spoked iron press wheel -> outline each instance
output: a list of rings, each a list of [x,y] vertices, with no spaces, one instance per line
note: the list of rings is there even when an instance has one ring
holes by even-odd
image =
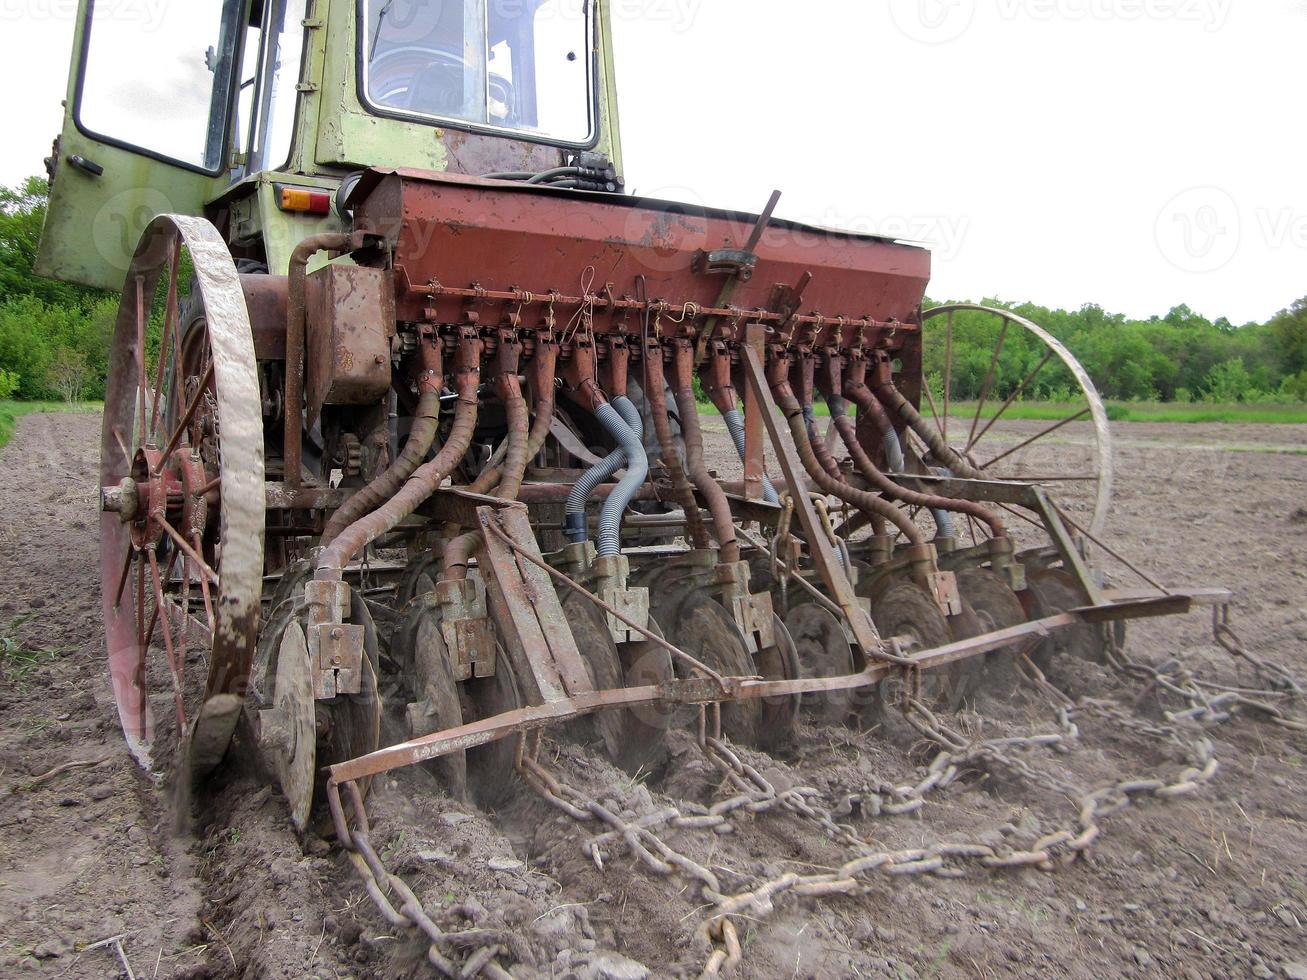
[[[1086,529],[1099,536],[1107,520],[1113,485],[1112,448],[1108,418],[1100,396],[1084,368],[1057,339],[1033,322],[1007,310],[957,303],[923,313],[923,415],[951,447],[989,479],[1036,483],[1057,491],[1057,497],[1080,501],[1092,515]],[[1019,399],[1054,394],[1070,396],[1065,415],[1053,422],[1030,423],[1031,432],[1007,433],[994,428]],[[967,370],[959,355],[964,337],[991,352],[983,374]],[[959,532],[968,531],[972,544],[988,534],[988,528],[970,518],[958,518]],[[957,400],[975,401],[965,419],[949,418]],[[1069,428],[1073,422],[1091,421],[1088,433]],[[1043,449],[1056,446],[1056,461],[1051,463]],[[942,392],[942,404],[937,403],[934,391]],[[914,435],[920,453],[927,452]]]
[[[141,764],[173,768],[180,786],[203,777],[222,759],[239,718],[258,626],[263,569],[264,475],[261,405],[250,323],[235,266],[219,232],[203,218],[161,215],[144,232],[126,280],[112,343],[103,419],[100,476],[102,490],[101,583],[108,659],[115,698],[128,747]],[[200,300],[188,305],[199,313],[189,325],[181,323],[178,276],[183,250],[189,252]],[[154,360],[147,353],[149,326],[157,312],[162,323],[161,351]]]

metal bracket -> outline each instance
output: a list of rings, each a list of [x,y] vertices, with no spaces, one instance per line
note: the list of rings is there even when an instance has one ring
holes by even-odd
[[[306,636],[313,673],[314,697],[319,700],[332,698],[344,694],[358,694],[362,689],[362,662],[364,655],[364,627],[345,623],[350,605],[350,588],[345,582],[313,580],[305,584],[302,611],[306,620]]]
[[[700,275],[717,275],[734,276],[743,282],[751,278],[758,262],[757,255],[748,250],[724,248],[706,252],[701,250],[695,254],[692,264],[693,271]]]
[[[595,558],[591,567],[596,577],[596,592],[601,600],[614,608],[623,616],[642,627],[648,628],[650,608],[649,592],[647,588],[627,588],[629,573],[629,559],[623,555]],[[610,633],[616,643],[638,642],[645,639],[644,635],[632,629],[611,613],[606,612],[605,616]]]
[[[440,624],[441,633],[447,649],[452,672],[456,681],[493,676],[496,670],[496,649],[493,629],[488,617],[483,585],[473,578],[453,581],[441,581],[436,586],[436,597],[442,608]]]

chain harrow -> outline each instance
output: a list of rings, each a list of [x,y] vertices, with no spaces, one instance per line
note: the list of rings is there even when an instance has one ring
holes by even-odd
[[[857,797],[863,814],[876,819],[921,811],[931,793],[947,787],[969,768],[988,765],[1076,803],[1075,821],[1038,839],[1027,850],[1001,849],[980,841],[940,841],[927,846],[895,850],[879,849],[838,818],[817,789],[801,786],[779,789],[724,740],[719,704],[701,707],[697,744],[732,793],[708,806],[686,803],[641,814],[622,812],[568,785],[540,761],[543,734],[537,729],[518,736],[517,770],[525,783],[545,801],[575,821],[603,828],[583,842],[583,851],[601,872],[617,848],[624,848],[654,875],[680,876],[696,886],[707,910],[696,933],[712,947],[701,976],[713,978],[743,962],[743,950],[734,918],[764,919],[784,896],[813,898],[866,894],[874,876],[963,877],[969,867],[989,871],[1028,867],[1050,872],[1087,852],[1103,833],[1100,821],[1144,799],[1164,801],[1194,794],[1215,777],[1219,767],[1210,739],[1182,729],[1227,721],[1241,707],[1295,732],[1307,729],[1265,698],[1295,699],[1302,691],[1285,669],[1249,655],[1221,610],[1214,619],[1216,640],[1235,658],[1252,666],[1270,689],[1253,691],[1203,681],[1173,661],[1156,668],[1128,658],[1109,636],[1108,663],[1125,677],[1181,699],[1188,707],[1153,721],[1103,698],[1073,699],[1052,683],[1024,651],[1013,658],[1019,678],[1045,699],[1056,721],[1056,731],[982,740],[971,739],[947,725],[916,696],[911,676],[902,687],[899,709],[909,725],[939,749],[916,784],[878,783],[875,790]],[[357,783],[344,782],[353,821],[347,820],[338,785],[329,784],[328,797],[338,837],[373,903],[391,926],[416,930],[429,942],[427,959],[444,977],[511,977],[496,959],[511,954],[511,938],[492,930],[441,931],[407,883],[386,869],[370,840],[368,822]],[[836,870],[815,874],[785,873],[733,892],[712,869],[665,841],[655,831],[731,833],[739,816],[780,812],[817,828],[828,839],[848,849],[850,856]],[[1189,762],[1173,777],[1126,778],[1088,790],[1031,762],[1025,755],[1038,750],[1066,751],[1081,739],[1076,715],[1090,715],[1174,746]]]

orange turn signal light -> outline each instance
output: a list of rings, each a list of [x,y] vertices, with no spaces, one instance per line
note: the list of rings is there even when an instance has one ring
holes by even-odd
[[[324,215],[330,212],[331,197],[330,192],[300,188],[282,186],[277,189],[279,206],[281,210],[288,211]]]

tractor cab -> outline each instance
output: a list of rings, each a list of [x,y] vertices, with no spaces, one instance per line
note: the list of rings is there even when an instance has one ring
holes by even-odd
[[[46,276],[105,288],[120,289],[141,233],[157,213],[204,215],[220,229],[244,267],[284,272],[293,246],[308,235],[342,228],[338,190],[362,169],[404,168],[521,180],[572,166],[562,177],[574,189],[608,191],[620,188],[620,151],[606,0],[195,0],[154,5],[138,16],[126,15],[119,5],[81,0],[62,131],[47,162],[53,190],[37,268]]]

